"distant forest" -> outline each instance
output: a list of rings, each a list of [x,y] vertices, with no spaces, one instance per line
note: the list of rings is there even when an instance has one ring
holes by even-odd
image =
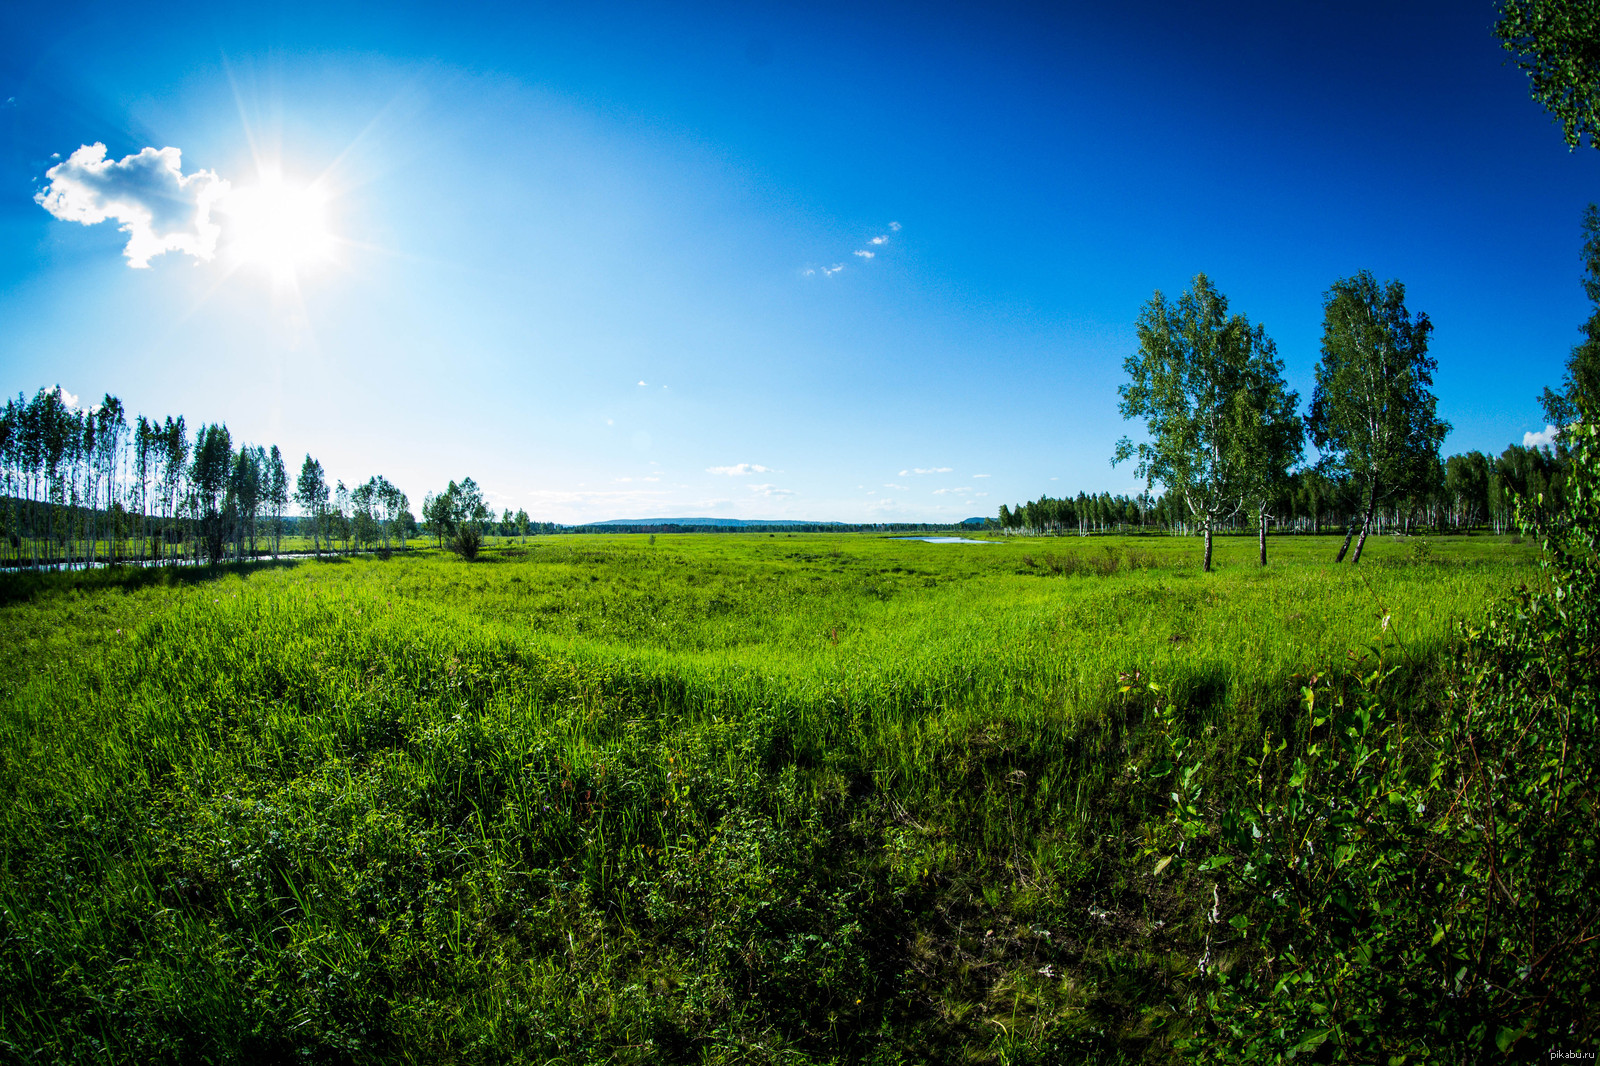
[[[1512,444],[1497,458],[1475,450],[1440,460],[1431,476],[1375,512],[1376,532],[1464,532],[1481,529],[1504,532],[1513,528],[1517,498],[1559,500],[1564,480],[1561,461],[1552,447],[1530,447]],[[1040,535],[1162,531],[1181,535],[1197,532],[1184,503],[1168,494],[1135,496],[1079,493],[1074,497],[1047,496],[1011,507],[1002,504],[996,524],[1005,531]],[[1279,533],[1341,532],[1361,519],[1363,503],[1359,484],[1309,469],[1291,473],[1268,507],[1272,528]],[[1242,509],[1223,520],[1219,532],[1256,532],[1257,512]]]

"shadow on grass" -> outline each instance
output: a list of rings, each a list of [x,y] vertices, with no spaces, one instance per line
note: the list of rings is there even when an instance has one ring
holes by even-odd
[[[101,591],[116,589],[135,591],[153,587],[187,587],[202,584],[229,575],[237,575],[247,579],[255,572],[293,568],[316,559],[293,558],[207,565],[101,567],[86,571],[47,572],[13,571],[0,574],[0,606],[29,601],[44,595],[70,590]],[[320,560],[321,565],[348,563],[346,558],[327,556]]]

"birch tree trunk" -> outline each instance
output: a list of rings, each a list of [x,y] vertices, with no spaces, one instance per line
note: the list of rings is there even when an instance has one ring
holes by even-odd
[[[1372,522],[1373,510],[1370,502],[1361,528],[1361,532],[1356,544],[1354,553],[1351,560],[1353,566],[1358,563]]]
[[[1355,533],[1356,527],[1355,523],[1352,523],[1347,530],[1346,536],[1336,557],[1335,564],[1337,565],[1342,564],[1349,550]]]

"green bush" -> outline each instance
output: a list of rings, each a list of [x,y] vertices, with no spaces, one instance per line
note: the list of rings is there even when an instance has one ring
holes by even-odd
[[[482,532],[476,525],[466,524],[455,534],[450,543],[451,549],[462,558],[468,561],[476,559],[482,547],[484,538]]]
[[[1496,608],[1482,627],[1465,631],[1466,655],[1448,685],[1442,720],[1418,720],[1386,687],[1385,647],[1335,683],[1313,676],[1303,690],[1305,721],[1293,736],[1264,743],[1249,784],[1216,805],[1205,802],[1204,775],[1173,707],[1164,714],[1165,755],[1150,776],[1173,779],[1171,818],[1151,841],[1157,872],[1186,873],[1199,896],[1203,939],[1188,1048],[1200,1061],[1284,1061],[1291,1058],[1396,1063],[1421,1060],[1484,1061],[1513,1053],[1543,1055],[1588,1046],[1596,1035],[1600,934],[1596,911],[1599,756],[1596,679],[1600,656],[1600,448],[1594,426],[1571,429],[1572,479],[1563,512],[1549,514],[1534,500],[1522,527],[1544,544],[1543,580]]]

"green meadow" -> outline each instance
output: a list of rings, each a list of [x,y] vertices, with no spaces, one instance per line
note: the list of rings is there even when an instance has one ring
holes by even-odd
[[[1007,538],[988,545],[935,544],[862,535],[560,535],[498,545],[473,563],[429,552],[239,566],[0,576],[0,778],[0,1057],[22,1061],[1023,1063],[1168,1060],[1204,932],[1206,902],[1153,875],[1140,847],[1165,798],[1139,783],[1158,702],[1176,706],[1219,783],[1269,734],[1296,744],[1305,679],[1359,660],[1391,667],[1413,713],[1425,717],[1461,639],[1457,627],[1536,574],[1534,548],[1497,537],[1374,539],[1359,567],[1332,567],[1338,538],[1274,538],[1263,570],[1252,538],[1220,538],[1214,574],[1200,573],[1198,541],[1178,538]]]

